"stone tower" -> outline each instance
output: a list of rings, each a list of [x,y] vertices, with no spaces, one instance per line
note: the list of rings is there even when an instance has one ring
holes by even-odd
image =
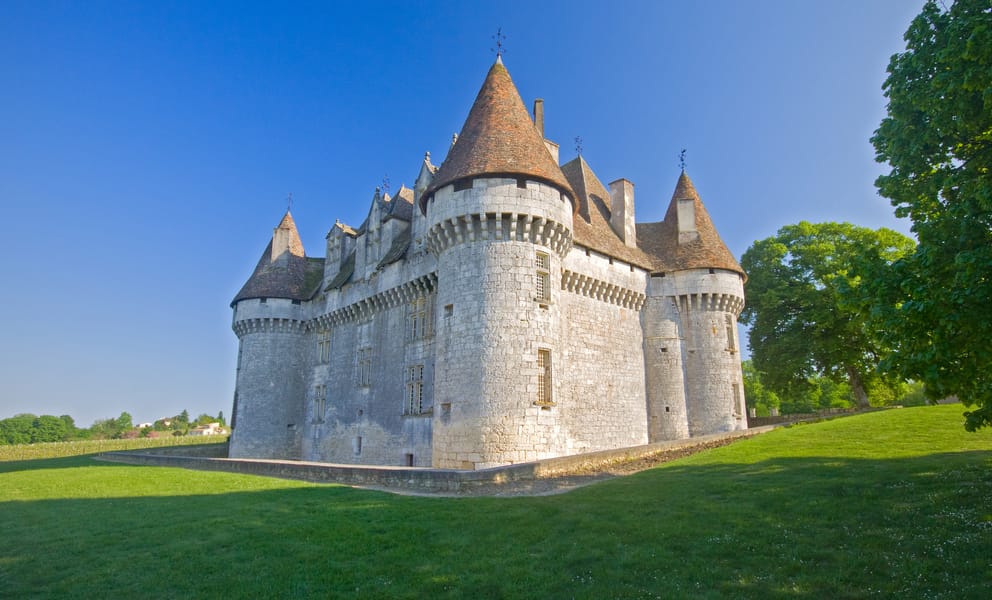
[[[747,428],[736,321],[744,305],[744,273],[717,233],[688,175],[682,171],[664,220],[659,223],[640,225],[638,235],[654,241],[654,253],[665,258],[665,269],[652,273],[648,283],[647,299],[642,317],[645,334],[645,353],[649,431],[651,441],[682,438]]]
[[[549,457],[565,453],[551,409],[554,393],[553,360],[561,355],[561,317],[558,300],[562,259],[572,246],[572,218],[574,194],[524,105],[499,57],[488,73],[458,137],[419,203],[427,218],[429,248],[437,257],[438,288],[433,447],[434,467],[477,468],[521,461],[523,450]]]
[[[234,313],[232,326],[239,340],[238,359],[232,425],[235,429],[230,442],[230,457],[295,458],[300,456],[306,389],[306,368],[311,345],[306,343],[307,316],[304,301],[311,297],[321,278],[324,260],[307,258],[291,214],[288,210],[273,233],[272,239],[260,258],[252,275],[231,303]]]

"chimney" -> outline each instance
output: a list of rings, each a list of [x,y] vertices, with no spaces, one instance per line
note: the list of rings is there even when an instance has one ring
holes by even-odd
[[[679,244],[688,243],[699,239],[699,235],[696,224],[695,204],[693,198],[685,198],[677,200],[677,222],[678,238]]]
[[[534,124],[541,136],[544,137],[544,100],[539,98],[534,100]]]
[[[634,183],[622,178],[609,184],[611,207],[610,225],[627,247],[636,247],[636,230],[634,216]]]

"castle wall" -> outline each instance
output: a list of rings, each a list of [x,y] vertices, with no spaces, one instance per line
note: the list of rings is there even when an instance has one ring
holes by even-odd
[[[565,273],[561,297],[563,329],[563,357],[560,373],[563,388],[559,405],[568,454],[617,448],[647,443],[644,363],[640,360],[643,336],[638,311],[644,298],[645,274],[642,270],[582,248],[573,248],[562,263]]]
[[[407,465],[412,456],[414,466],[429,466],[431,441],[430,414],[430,376],[433,366],[429,350],[430,341],[404,342],[404,328],[407,321],[407,304],[400,305],[368,314],[365,318],[331,326],[331,349],[328,363],[315,367],[311,386],[326,385],[326,408],[322,417],[311,412],[304,457],[308,460],[341,463],[391,465]],[[423,367],[424,410],[412,414],[406,408],[408,368],[412,365]]]
[[[340,290],[330,290],[316,301],[319,311],[312,323],[309,344],[316,348],[321,330],[330,331],[330,347],[326,362],[317,361],[309,370],[306,433],[301,453],[305,460],[359,464],[431,466],[434,353],[433,310],[434,305],[433,280],[434,258],[423,253],[413,253],[407,260],[394,263],[353,281]],[[411,330],[413,312],[420,321],[419,326]],[[324,394],[324,412],[318,412],[320,394]],[[410,391],[417,393],[411,409]],[[365,243],[359,236],[358,245]]]
[[[649,438],[651,442],[666,440],[683,439],[689,437],[688,418],[686,403],[681,322],[677,304],[677,296],[671,294],[675,290],[668,290],[666,278],[654,276],[649,278],[647,299],[641,315],[644,333],[643,355],[645,367]]]
[[[234,328],[239,338],[239,352],[235,402],[236,428],[230,443],[230,456],[258,458],[296,458],[300,456],[304,417],[302,409],[306,393],[305,383],[308,361],[305,328],[305,308],[288,300],[269,298],[264,301],[257,299],[241,300],[235,307]]]
[[[562,364],[561,307],[559,303],[560,257],[571,244],[571,205],[556,188],[540,183],[506,178],[475,179],[471,188],[455,191],[450,185],[437,191],[428,208],[428,243],[438,257],[437,356],[435,376],[434,466],[448,468],[480,468],[566,454],[567,439],[560,421],[560,413],[551,401],[541,402],[542,397],[559,397],[562,379],[554,375],[554,366]],[[543,255],[547,298],[539,297],[538,252]],[[550,370],[550,386],[541,385]]]
[[[743,281],[738,273],[716,269],[696,269],[671,273],[658,281],[665,294],[677,306],[683,348],[682,357],[685,373],[686,403],[689,433],[693,436],[724,432],[747,428],[736,321],[743,307]]]

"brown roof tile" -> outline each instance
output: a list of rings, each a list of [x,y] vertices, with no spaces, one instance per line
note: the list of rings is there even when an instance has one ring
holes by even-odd
[[[655,260],[641,249],[627,246],[619,237],[610,225],[610,197],[609,192],[593,172],[581,155],[560,168],[576,193],[576,211],[573,217],[573,234],[575,243],[628,262],[649,270],[655,268]]]
[[[636,233],[639,247],[656,259],[656,271],[669,271],[700,268],[718,268],[737,272],[746,277],[745,273],[733,255],[719,236],[688,175],[682,171],[663,222],[637,224]],[[693,201],[695,209],[697,239],[679,244],[677,217],[678,200],[689,199]]]
[[[426,200],[438,189],[459,180],[484,175],[522,175],[556,186],[573,199],[575,194],[545,145],[543,138],[535,126],[507,70],[499,58],[489,71],[456,141],[450,149],[431,184],[419,200],[421,210],[426,210]]]

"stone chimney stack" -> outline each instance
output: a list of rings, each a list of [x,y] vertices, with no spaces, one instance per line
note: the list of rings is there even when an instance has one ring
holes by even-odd
[[[611,210],[610,225],[628,247],[636,247],[636,232],[634,210],[634,183],[622,178],[609,184],[610,199],[611,203],[610,210]]]
[[[543,99],[539,98],[534,100],[534,124],[542,138],[544,137],[544,103]]]

